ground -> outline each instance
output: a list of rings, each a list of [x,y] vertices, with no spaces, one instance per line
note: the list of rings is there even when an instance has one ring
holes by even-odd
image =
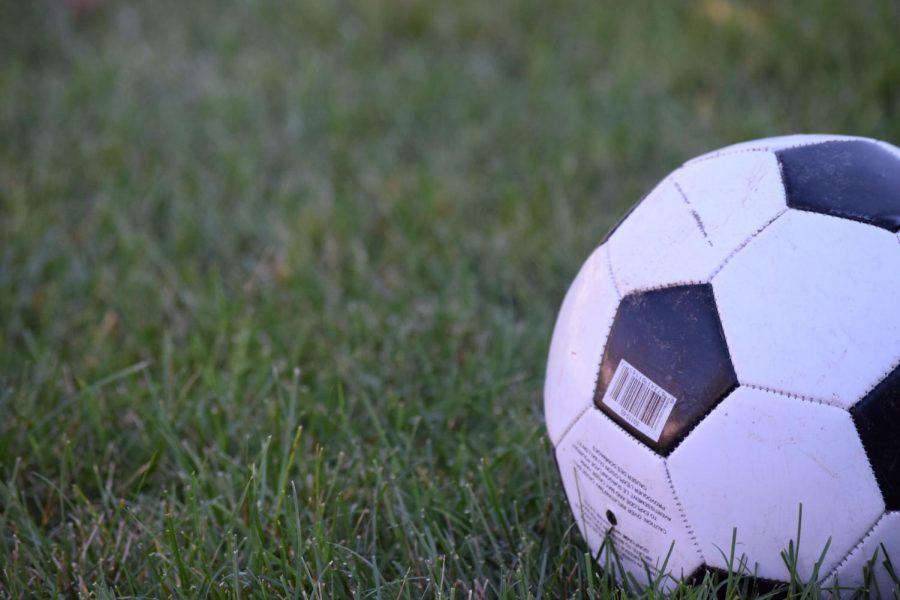
[[[653,183],[690,156],[739,140],[793,132],[828,131],[900,141],[900,6],[887,0],[858,2],[536,2],[327,1],[175,2],[37,0],[0,5],[0,596],[281,597],[545,597],[628,594],[593,566],[565,503],[542,422],[541,389],[549,335],[567,284],[604,233]],[[713,593],[708,581],[677,590],[688,597]]]

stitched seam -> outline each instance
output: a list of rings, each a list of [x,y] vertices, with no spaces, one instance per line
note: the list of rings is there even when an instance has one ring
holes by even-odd
[[[895,233],[894,231],[869,219],[866,215],[828,208],[829,212],[824,212],[815,208],[802,206],[792,205],[790,208],[801,212],[829,217],[845,222],[850,222],[865,226],[884,230],[891,234]]]
[[[727,156],[758,152],[770,152],[775,153],[795,148],[804,147],[827,143],[855,142],[862,141],[872,143],[877,145],[879,142],[869,138],[853,138],[849,139],[828,139],[817,141],[809,141],[776,148],[770,146],[750,148],[719,152],[708,156],[703,156],[692,159],[681,165],[695,164]]]
[[[846,412],[847,410],[844,406],[836,401],[808,396],[796,393],[756,384],[748,383],[740,381],[738,385],[751,389],[768,392],[794,399],[802,401],[835,408]]]
[[[879,525],[892,513],[890,512],[883,512],[863,535],[855,545],[851,547],[850,551],[823,577],[818,581],[821,583],[832,578],[852,557],[860,551],[862,547],[874,534]]]
[[[769,147],[758,147],[756,148],[748,148],[715,153],[711,155],[698,157],[685,162],[682,166],[692,165],[723,157],[749,153],[770,152],[773,150]]]
[[[599,408],[599,407],[595,407],[599,414],[614,427],[630,439],[635,442],[636,446],[646,453],[659,460],[665,461],[665,457],[653,450],[642,441],[637,438],[605,413]]]
[[[581,417],[595,402],[596,392],[599,379],[599,370],[600,366],[616,315],[616,311],[613,311],[605,329],[603,347],[600,354],[600,364],[598,364],[598,372],[596,376],[591,397],[586,408],[580,411],[578,414],[565,429],[557,442],[554,444],[551,437],[551,444],[555,449],[559,445]],[[609,260],[609,247],[607,247],[605,253],[607,266],[610,278],[613,284],[614,290],[617,296],[617,303],[621,301],[622,297],[616,285],[612,272],[611,264]]]
[[[787,213],[789,209],[785,208],[753,233],[743,242],[731,252],[709,276],[709,280],[712,281],[733,258],[754,239],[761,233],[782,216]]]
[[[606,329],[606,333],[604,342],[604,346],[600,354],[600,360],[598,364],[594,382],[591,404],[596,407],[597,403],[597,392],[600,385],[600,381],[603,359],[613,325],[615,321],[616,311],[614,311]]]
[[[621,292],[612,267],[611,250],[611,246],[607,246],[606,253],[606,261],[609,274],[611,280],[613,285],[614,290],[620,302],[623,297]]]
[[[810,141],[782,147],[772,151],[776,153],[797,148],[813,146],[823,144],[837,143],[858,142],[862,141],[877,144],[877,141],[866,138],[855,138],[851,137],[850,139],[829,139],[818,141]]]
[[[728,399],[740,386],[739,383],[729,390],[722,396],[721,400],[717,403],[696,422],[688,431],[683,434],[681,438],[677,443],[665,456],[666,460],[672,457],[676,451],[680,448],[688,437],[705,424],[709,422],[712,415],[721,408],[721,407]]]
[[[686,513],[674,487],[674,484],[668,466],[667,462],[664,458],[663,463],[667,483],[673,499],[686,531],[702,563],[706,563],[701,547],[693,529],[690,525]]]
[[[676,443],[666,454],[667,457],[672,455],[675,450],[684,443],[695,429],[703,422],[739,387],[739,383],[734,385],[723,394],[717,403],[707,410],[700,417],[691,427],[679,435]],[[717,299],[715,295],[715,291],[711,288],[714,306],[716,312],[718,324],[717,329],[728,356],[732,372],[737,382],[737,375],[734,367],[734,363],[728,343],[727,336],[724,330],[724,325],[722,321]]]
[[[883,382],[885,378],[889,375],[896,369],[900,368],[900,357],[895,362],[888,367],[877,379],[865,392],[861,394],[859,399],[852,405],[854,406],[863,400]]]
[[[705,227],[700,216],[691,203],[689,199],[679,183],[671,176],[667,179],[669,179],[679,194],[681,198],[690,211],[697,225],[710,247],[714,246],[709,237]]]
[[[895,232],[880,225],[848,216],[841,215],[822,212],[809,208],[789,206],[787,210],[790,211],[801,212],[809,215],[813,215],[836,220],[846,224],[848,223],[854,226],[858,226],[867,227],[870,231],[874,230],[878,232],[884,231],[886,235],[893,236],[900,236],[900,232]],[[874,234],[879,236],[879,233]]]
[[[696,285],[709,285],[709,280],[682,280],[680,281],[645,287],[639,287],[629,291],[626,297],[631,295],[668,289],[672,288]]]
[[[551,438],[551,445],[553,445],[554,449],[557,449],[562,443],[565,438],[571,430],[577,423],[584,414],[593,406],[593,400],[591,400],[578,414],[572,421],[565,429],[557,442],[554,444]]]
[[[878,141],[870,138],[854,137],[850,137],[850,139],[829,139],[813,142],[811,141],[778,148],[775,152],[779,152],[796,148],[812,146],[821,144],[832,143],[864,142],[878,145]]]
[[[790,208],[805,212],[810,212],[827,216],[831,216],[839,218],[843,220],[849,220],[870,225],[876,225],[867,219],[867,215],[859,213],[832,207],[828,207],[828,212],[809,207],[795,205]]]

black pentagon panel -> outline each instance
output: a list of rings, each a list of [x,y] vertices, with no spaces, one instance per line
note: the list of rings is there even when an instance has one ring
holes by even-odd
[[[739,572],[738,591],[743,592],[738,597],[754,597],[773,594],[772,598],[782,598],[786,596],[788,582],[756,577],[747,571],[749,567],[745,564],[741,572],[739,568],[741,559],[735,557],[734,566]],[[712,578],[717,585],[716,590],[718,598],[726,598],[727,585],[719,585],[728,580],[729,574],[727,570],[716,567],[701,565],[689,576],[685,577],[685,581],[693,585],[700,585],[707,576]]]
[[[789,207],[835,216],[870,224],[894,232],[900,231],[900,159],[887,149],[871,141],[833,141],[781,150],[776,153],[781,167]]]
[[[850,411],[873,469],[888,511],[900,510],[900,367],[897,367],[857,404]]]
[[[595,394],[595,406],[660,455],[668,455],[696,424],[738,385],[717,310],[711,284],[680,286],[631,294],[622,300],[615,316],[600,367]]]

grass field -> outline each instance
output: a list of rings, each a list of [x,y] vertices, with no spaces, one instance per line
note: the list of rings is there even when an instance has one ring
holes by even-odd
[[[565,503],[542,422],[541,393],[545,356],[556,310],[580,263],[620,214],[659,178],[694,154],[742,139],[800,131],[831,131],[900,141],[900,5],[890,0],[855,2],[537,2],[325,1],[194,2],[109,0],[93,11],[75,12],[52,0],[0,4],[0,597],[87,597],[512,598],[628,594],[593,566]],[[716,595],[709,580],[675,592],[688,598]]]

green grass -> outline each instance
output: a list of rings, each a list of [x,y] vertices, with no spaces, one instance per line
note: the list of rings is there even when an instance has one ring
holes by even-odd
[[[566,506],[542,423],[541,390],[545,357],[555,312],[579,264],[626,207],[676,165],[697,153],[739,140],[796,131],[831,131],[900,140],[900,8],[893,2],[569,2],[304,1],[196,2],[110,0],[97,11],[77,15],[51,0],[5,1],[0,12],[0,596],[507,598],[628,594],[592,563]],[[686,597],[715,597],[714,581],[678,589]]]

